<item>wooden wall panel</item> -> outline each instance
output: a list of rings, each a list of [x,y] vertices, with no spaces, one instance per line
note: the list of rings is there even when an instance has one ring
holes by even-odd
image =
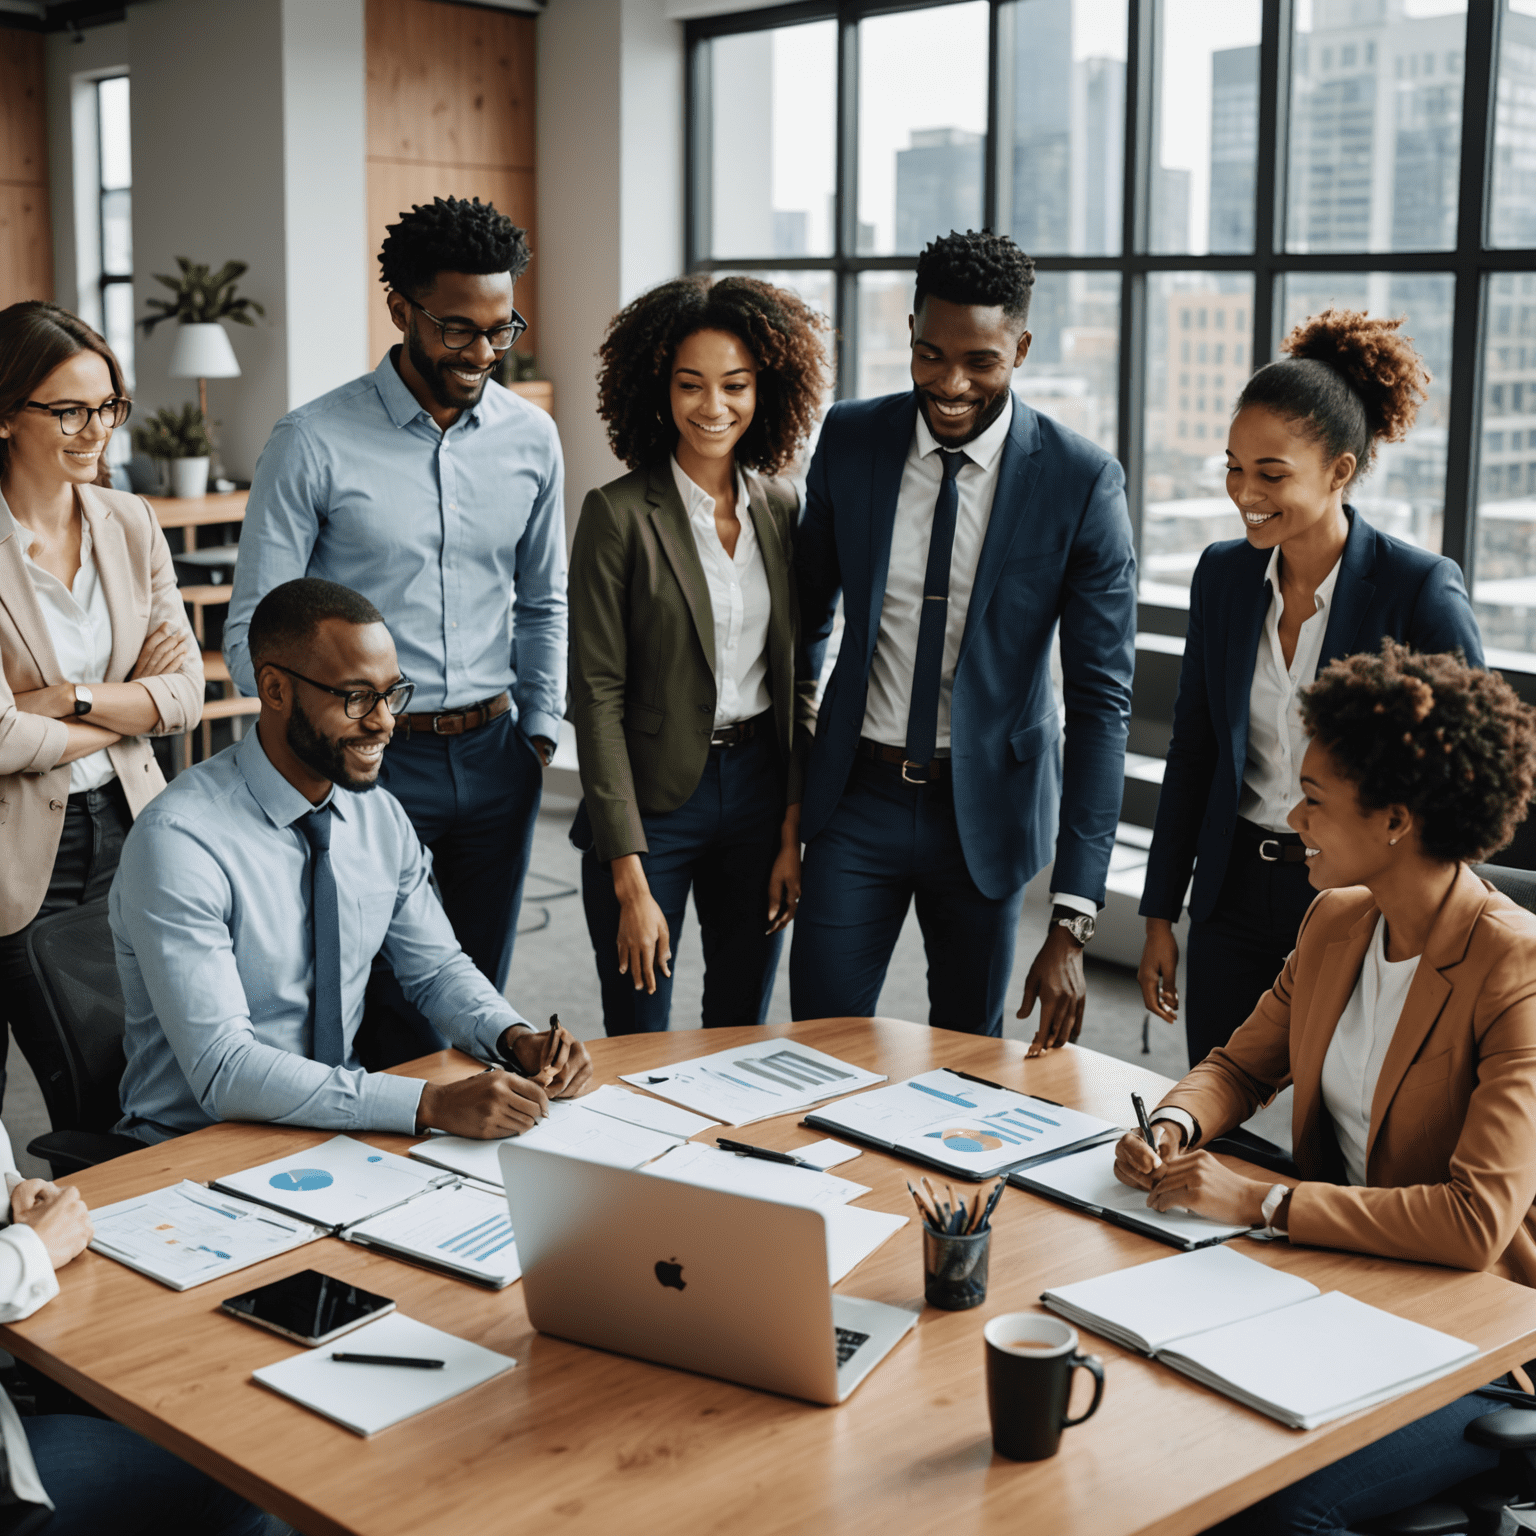
[[[0,28],[0,308],[23,299],[52,299],[53,288],[45,97],[44,40],[41,34]]]
[[[537,242],[534,238],[535,18],[428,0],[366,0],[369,336],[375,362],[398,339],[379,285],[377,255],[387,226],[412,205],[447,196],[488,200],[529,232],[535,261],[516,287],[516,305],[531,323],[519,350],[535,350]]]

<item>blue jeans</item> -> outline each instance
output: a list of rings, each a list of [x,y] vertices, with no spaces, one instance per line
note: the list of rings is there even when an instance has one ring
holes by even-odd
[[[790,966],[792,1015],[796,1019],[874,1015],[889,963],[909,907],[914,899],[927,953],[931,1026],[976,1034],[1001,1035],[1007,986],[1011,977],[1023,887],[996,901],[981,894],[968,872],[955,819],[949,781],[921,788],[903,783],[899,766],[856,757],[849,782],[829,822],[805,848],[802,898],[794,924]]]
[[[667,921],[675,971],[688,894],[693,889],[705,967],[702,1022],[706,1028],[765,1024],[784,935],[766,936],[769,878],[780,847],[784,805],[783,760],[769,725],[738,746],[711,748],[698,788],[684,805],[668,813],[641,817],[649,850],[640,856],[650,890]],[[616,942],[621,912],[608,867],[587,847],[582,864],[583,901],[602,991],[605,1029],[610,1036],[668,1029],[673,981],[657,972],[655,994],[635,990],[632,977],[619,974]],[[579,843],[585,841],[583,814],[572,833]]]
[[[1464,1479],[1497,1467],[1498,1452],[1466,1442],[1462,1433],[1469,1422],[1506,1405],[1499,1400],[1472,1393],[1313,1474],[1216,1527],[1206,1536],[1344,1536],[1352,1523],[1383,1515],[1431,1498]]]
[[[52,1517],[39,1529],[43,1536],[151,1536],[260,1536],[268,1527],[268,1517],[254,1506],[177,1457],[114,1421],[59,1413],[22,1420],[42,1483],[56,1506]]]

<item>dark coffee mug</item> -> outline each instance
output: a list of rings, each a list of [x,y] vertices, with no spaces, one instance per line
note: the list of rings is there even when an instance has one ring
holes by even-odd
[[[1078,1353],[1078,1333],[1062,1320],[1036,1313],[1010,1313],[990,1319],[984,1328],[988,1399],[995,1452],[1012,1460],[1031,1461],[1049,1458],[1057,1453],[1062,1429],[1086,1422],[1098,1409],[1103,1396],[1104,1378],[1102,1363],[1096,1356]],[[1074,1372],[1079,1366],[1090,1371],[1095,1379],[1094,1396],[1087,1410],[1075,1419],[1066,1414]]]

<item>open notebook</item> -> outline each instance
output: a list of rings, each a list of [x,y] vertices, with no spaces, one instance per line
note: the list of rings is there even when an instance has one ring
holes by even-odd
[[[1340,1292],[1325,1292],[1297,1277],[1218,1245],[1049,1290],[1041,1298],[1045,1305],[1074,1323],[1145,1354],[1293,1428],[1309,1429],[1417,1388],[1478,1356],[1472,1344],[1365,1304]]]

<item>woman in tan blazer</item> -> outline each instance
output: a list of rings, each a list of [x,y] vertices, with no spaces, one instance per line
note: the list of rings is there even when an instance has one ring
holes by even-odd
[[[1471,669],[1451,655],[1418,656],[1388,639],[1380,652],[1334,662],[1301,697],[1309,743],[1290,825],[1304,840],[1311,883],[1319,889],[1283,971],[1230,1040],[1193,1069],[1153,1112],[1154,1154],[1138,1134],[1121,1140],[1115,1169],[1123,1182],[1149,1190],[1148,1204],[1266,1228],[1294,1242],[1497,1274],[1536,1286],[1536,918],[1484,883],[1467,866],[1509,842],[1536,784],[1536,716],[1495,673]],[[1234,1530],[1328,1532],[1422,1500],[1497,1460],[1460,1437],[1465,1423],[1496,1405],[1474,1393],[1247,1511]],[[1201,1148],[1246,1119],[1288,1085],[1294,1085],[1293,1147],[1301,1179],[1278,1183],[1237,1174]]]
[[[785,926],[793,915],[800,888],[799,805],[805,754],[814,717],[814,679],[797,673],[798,624],[790,554],[799,501],[791,483],[773,478],[794,460],[814,426],[826,377],[821,321],[796,296],[751,279],[692,277],[669,282],[637,299],[614,319],[602,350],[600,406],[614,451],[632,471],[586,496],[575,536],[570,567],[570,687],[584,799],[572,838],[583,851],[583,900],[597,962],[608,1034],[664,1030],[669,1022],[672,960],[691,887],[707,970],[702,1020],[706,1027],[764,1023]]]
[[[169,547],[144,499],[107,488],[103,451],[130,408],[120,365],[104,340],[76,317],[52,304],[27,301],[0,311],[0,1002],[47,1098],[62,1063],[25,953],[26,932],[36,919],[106,895],[130,820],[165,784],[146,737],[187,731],[200,719],[203,695],[202,662],[178,595]],[[3,1093],[6,1034],[0,1026],[0,1089]]]

